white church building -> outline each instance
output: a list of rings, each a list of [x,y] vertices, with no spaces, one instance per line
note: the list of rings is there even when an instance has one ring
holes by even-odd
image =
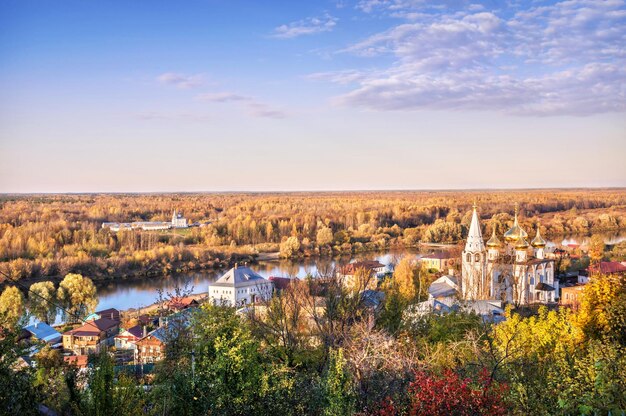
[[[215,304],[241,307],[264,300],[268,300],[272,295],[273,283],[266,279],[247,267],[241,267],[236,265],[219,278],[217,281],[209,285],[209,300]]]
[[[187,221],[183,214],[174,210],[172,217],[171,226],[174,228],[187,228],[188,226]]]
[[[559,283],[555,278],[555,260],[545,258],[546,241],[542,238],[538,228],[535,237],[529,245],[527,240],[528,234],[518,223],[518,210],[516,205],[514,224],[503,236],[504,243],[500,242],[493,227],[491,238],[485,243],[482,236],[481,228],[476,206],[474,206],[466,244],[462,256],[460,294],[462,299],[470,300],[491,299],[504,301],[518,305],[554,302],[558,299]]]

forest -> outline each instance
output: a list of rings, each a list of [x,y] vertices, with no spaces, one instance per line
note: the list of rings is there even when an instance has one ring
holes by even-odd
[[[477,203],[486,233],[493,227],[503,233],[512,223],[515,203],[519,203],[521,225],[528,230],[539,227],[544,236],[587,235],[592,232],[626,229],[626,189],[568,189],[564,190],[360,192],[312,193],[136,194],[0,195],[0,270],[14,279],[40,280],[44,278],[60,278],[70,273],[81,273],[97,280],[165,274],[204,268],[222,267],[239,259],[252,260],[260,253],[279,253],[283,257],[331,255],[379,250],[391,247],[411,247],[422,243],[453,243],[461,240],[469,224],[472,204]],[[189,222],[204,225],[181,230],[112,232],[101,227],[103,222],[169,221],[174,210],[182,211]]]

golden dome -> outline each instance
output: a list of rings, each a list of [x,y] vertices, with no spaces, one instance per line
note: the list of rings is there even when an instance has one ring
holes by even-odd
[[[525,238],[523,236],[518,239],[516,244],[515,245],[515,249],[518,250],[526,250],[529,246],[529,244]]]
[[[507,243],[512,243],[517,241],[520,237],[526,239],[528,236],[527,232],[520,227],[518,221],[518,206],[516,203],[515,208],[515,214],[514,223],[512,227],[504,234],[504,238]]]
[[[497,248],[501,247],[501,243],[497,237],[496,235],[495,226],[492,229],[492,234],[491,238],[487,241],[486,246],[489,248]]]
[[[542,248],[546,246],[546,241],[541,237],[539,227],[537,227],[537,232],[535,238],[532,240],[531,245],[536,248]]]

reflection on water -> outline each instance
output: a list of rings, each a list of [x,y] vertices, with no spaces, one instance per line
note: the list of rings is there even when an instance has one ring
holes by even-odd
[[[99,303],[97,309],[116,308],[121,310],[144,307],[155,303],[159,289],[165,292],[174,290],[177,285],[182,286],[186,284],[193,288],[193,293],[202,293],[208,291],[208,285],[222,275],[226,270],[216,270],[204,271],[180,275],[117,281],[98,286]],[[375,259],[384,264],[397,263],[403,255],[417,255],[420,251],[416,249],[394,249],[385,252],[377,253],[364,253],[334,258],[329,258],[265,261],[251,266],[254,270],[264,277],[268,278],[272,276],[305,278],[309,273],[313,276],[328,273],[337,265],[342,265],[354,260],[370,260]]]
[[[208,291],[208,285],[222,275],[226,270],[211,270],[181,275],[118,281],[112,282],[98,287],[99,302],[98,309],[103,309],[113,307],[124,310],[124,309],[144,307],[153,304],[157,297],[157,290],[172,291],[177,284],[182,286],[186,283],[193,287],[193,293],[202,293]],[[384,264],[397,263],[404,254],[416,255],[420,253],[418,249],[393,249],[388,251],[379,253],[364,253],[336,258],[332,258],[266,261],[252,266],[258,273],[267,278],[271,276],[294,277],[302,278],[309,274],[314,276],[327,273],[338,264],[346,264],[353,260],[370,260],[375,259]],[[626,231],[599,233],[604,239],[606,244],[615,244],[626,240]],[[565,244],[586,244],[591,236],[572,235],[566,237]],[[562,238],[555,238],[554,242],[558,245],[562,243]]]

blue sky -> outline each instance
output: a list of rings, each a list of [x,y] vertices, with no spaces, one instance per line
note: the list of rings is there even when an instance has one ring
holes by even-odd
[[[374,0],[301,2],[285,1],[74,1],[48,2],[19,0],[0,3],[0,192],[323,190],[364,189],[422,189],[584,186],[626,186],[626,6],[622,0],[518,1],[466,2],[462,1]]]

